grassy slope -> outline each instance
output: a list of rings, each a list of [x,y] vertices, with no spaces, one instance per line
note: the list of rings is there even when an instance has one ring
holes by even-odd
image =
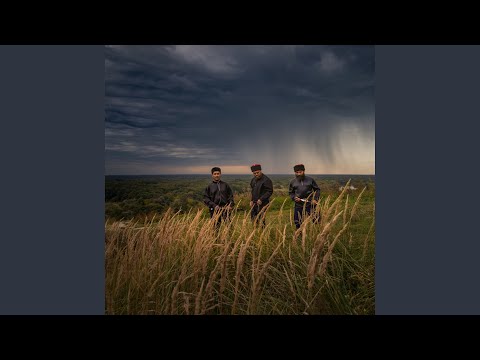
[[[285,195],[276,197],[267,213],[267,229],[254,228],[247,213],[248,193],[237,197],[237,211],[230,223],[223,224],[219,232],[215,232],[205,208],[193,209],[187,214],[168,211],[162,215],[137,221],[106,220],[106,314],[374,314],[374,241],[375,237],[374,214],[374,192],[365,192],[354,207],[359,192],[347,195],[346,193],[322,197],[322,224],[314,224],[307,220],[300,232],[295,232],[291,211],[292,203]]]

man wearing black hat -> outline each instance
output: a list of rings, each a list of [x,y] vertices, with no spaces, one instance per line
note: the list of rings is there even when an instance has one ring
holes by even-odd
[[[270,178],[269,178],[264,174],[262,173],[261,164],[255,164],[251,166],[251,170],[254,176],[251,181],[250,185],[252,190],[251,191],[251,199],[250,203],[251,211],[251,217],[254,222],[257,216],[262,210],[269,202],[270,198],[273,193],[273,184]],[[265,218],[263,218],[263,225],[266,226]]]
[[[216,226],[218,227],[222,218],[227,220],[229,212],[234,205],[233,191],[229,185],[225,182],[220,180],[221,176],[221,169],[218,167],[214,167],[211,169],[212,177],[212,182],[206,187],[204,195],[204,203],[209,207],[210,215],[212,218],[216,211],[222,211],[222,214],[217,221]]]
[[[302,222],[302,216],[310,215],[311,211],[315,209],[315,207],[318,203],[320,196],[320,189],[314,179],[305,175],[305,168],[303,164],[294,165],[295,178],[289,183],[289,194],[292,200],[295,201],[294,215],[294,219],[297,230]],[[319,221],[317,217],[314,221]],[[305,215],[303,212],[305,209]]]

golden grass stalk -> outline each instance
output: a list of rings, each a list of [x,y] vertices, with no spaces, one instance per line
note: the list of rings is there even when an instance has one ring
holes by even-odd
[[[200,313],[201,307],[201,302],[203,289],[204,287],[205,277],[203,277],[202,280],[200,289],[196,297],[195,304],[195,310],[194,314],[197,315],[201,314]]]
[[[374,227],[375,223],[375,203],[373,206],[373,215],[372,222],[370,226],[369,230],[366,237],[364,241],[362,255],[362,260],[365,258],[367,249],[368,240],[371,233]]]
[[[310,289],[314,286],[314,279],[317,265],[319,257],[322,251],[327,238],[325,234],[321,233],[317,237],[312,254],[310,257],[308,266],[307,271],[307,288]]]
[[[320,276],[323,276],[326,270],[327,264],[332,255],[332,252],[334,247],[341,235],[346,229],[347,228],[349,223],[346,223],[342,228],[337,234],[331,244],[330,244],[326,254],[324,255],[320,268]]]
[[[243,268],[244,263],[247,250],[250,243],[255,233],[255,229],[254,229],[249,236],[244,244],[241,246],[239,254],[237,260],[237,264],[235,278],[235,289],[234,302],[232,308],[232,314],[235,314],[237,303],[238,305],[238,296],[240,283],[240,279]]]
[[[350,183],[350,178],[347,183],[344,187],[340,194],[337,198],[328,209],[325,213],[325,221],[328,221],[329,217],[332,212],[333,209],[336,208],[337,204],[340,202],[344,195]]]
[[[347,212],[348,208],[349,194],[347,194],[345,205],[343,216],[343,225],[345,225],[346,221]]]
[[[253,288],[251,300],[252,307],[251,312],[255,312],[258,304],[260,289],[261,284],[265,276],[265,274],[272,262],[273,258],[274,258],[281,247],[283,242],[279,242],[275,249],[269,258],[266,263],[265,262],[260,271],[259,272],[258,276],[255,276],[255,280],[253,283]]]

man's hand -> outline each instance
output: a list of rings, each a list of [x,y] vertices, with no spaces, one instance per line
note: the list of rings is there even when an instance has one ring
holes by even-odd
[[[250,201],[250,207],[253,207],[254,204],[253,201]]]
[[[259,198],[256,203],[258,203],[256,204],[260,206],[262,203],[262,202]]]
[[[296,196],[294,199],[295,202],[300,203],[301,201],[301,199],[300,198]]]

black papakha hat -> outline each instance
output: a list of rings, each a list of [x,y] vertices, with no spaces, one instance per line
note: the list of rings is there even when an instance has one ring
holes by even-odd
[[[253,172],[259,170],[261,170],[261,165],[259,164],[253,164],[251,167],[251,171]]]
[[[294,166],[294,169],[295,173],[297,171],[305,171],[305,166],[302,164],[298,164]]]
[[[213,167],[211,170],[212,175],[213,173],[213,172],[217,171],[221,172],[221,169],[218,167]]]

